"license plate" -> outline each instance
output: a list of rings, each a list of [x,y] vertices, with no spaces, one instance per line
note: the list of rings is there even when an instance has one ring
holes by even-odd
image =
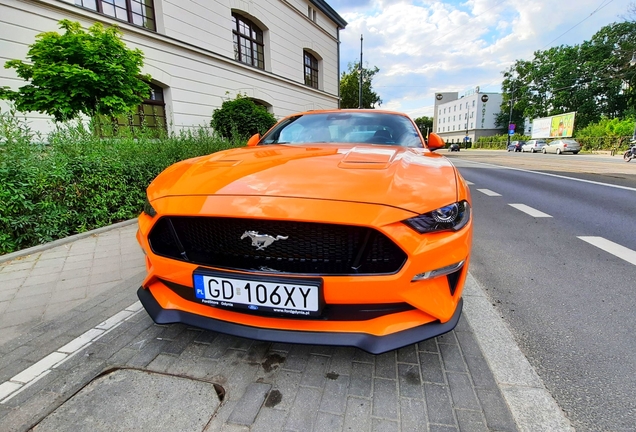
[[[212,306],[233,309],[237,309],[302,316],[315,316],[321,313],[322,303],[321,289],[322,281],[318,279],[307,279],[274,277],[247,275],[240,275],[204,270],[196,270],[193,274],[195,298],[202,303]]]

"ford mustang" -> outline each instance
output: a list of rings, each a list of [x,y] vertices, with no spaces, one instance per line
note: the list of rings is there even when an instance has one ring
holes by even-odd
[[[228,334],[267,341],[359,347],[371,353],[382,353],[440,335],[453,329],[461,315],[463,286],[468,270],[472,237],[471,197],[465,181],[446,158],[433,152],[445,146],[441,138],[431,133],[427,144],[411,119],[402,113],[374,110],[329,110],[304,112],[284,118],[262,136],[254,135],[245,146],[187,160],[171,165],[149,185],[137,236],[146,256],[147,275],[137,293],[143,305],[155,323],[180,323]]]

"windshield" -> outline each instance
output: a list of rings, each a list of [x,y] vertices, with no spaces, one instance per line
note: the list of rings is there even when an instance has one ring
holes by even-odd
[[[406,117],[398,114],[370,112],[338,112],[328,113],[304,114],[288,118],[279,124],[262,138],[261,144],[293,144],[316,143],[360,143],[403,146],[408,147],[423,147],[420,137],[412,122]]]

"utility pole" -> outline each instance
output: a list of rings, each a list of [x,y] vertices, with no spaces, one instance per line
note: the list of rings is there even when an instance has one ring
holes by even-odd
[[[362,68],[363,62],[363,36],[361,33],[361,48],[360,53],[359,74],[359,109],[363,109],[363,66]]]
[[[507,134],[507,148],[510,146],[511,138],[510,132],[512,112],[513,108],[514,100],[514,83],[513,83],[511,88],[512,88],[510,96],[510,99],[509,104],[510,102],[509,118]]]

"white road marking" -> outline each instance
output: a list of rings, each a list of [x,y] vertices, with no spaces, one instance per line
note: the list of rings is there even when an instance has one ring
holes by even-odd
[[[48,374],[52,369],[57,367],[71,358],[79,352],[129,319],[141,311],[142,307],[141,303],[137,301],[125,309],[119,312],[94,328],[87,331],[52,353],[46,356],[26,369],[12,377],[11,379],[0,384],[0,403],[5,403],[18,394]]]
[[[465,180],[467,185],[473,185],[475,184],[469,181]]]
[[[501,196],[501,194],[495,192],[489,189],[476,189],[480,192],[488,196]]]
[[[524,204],[508,204],[511,206],[531,216],[539,218],[540,217],[547,218],[551,218],[552,216],[540,211],[533,208]]]
[[[512,170],[530,173],[547,176],[564,179],[586,183],[610,187],[620,189],[632,191],[636,192],[636,188],[611,184],[589,180],[582,179],[560,175],[530,170],[505,166],[472,161],[466,159],[462,159],[463,162],[471,163],[479,165],[488,166],[495,168],[502,169]]]
[[[579,236],[578,238],[603,250],[636,266],[636,251],[630,249],[619,244],[613,242],[602,237],[586,236]]]

